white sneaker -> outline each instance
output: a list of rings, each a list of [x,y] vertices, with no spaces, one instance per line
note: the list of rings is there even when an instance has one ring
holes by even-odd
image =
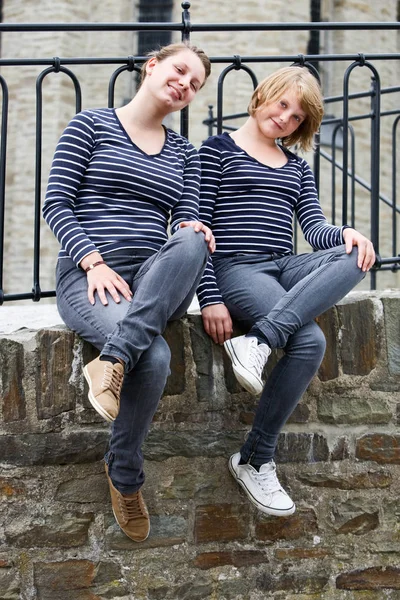
[[[243,335],[223,342],[225,349],[232,362],[233,371],[239,383],[249,392],[255,395],[261,394],[264,385],[262,378],[262,373],[272,349],[266,344],[260,344],[256,337],[247,337]]]
[[[296,508],[294,503],[287,493],[281,486],[276,474],[276,466],[274,461],[269,462],[262,465],[259,472],[249,464],[238,465],[241,458],[240,451],[229,458],[229,468],[231,473],[237,482],[245,491],[249,499],[258,509],[264,513],[276,516],[287,516],[293,514]]]

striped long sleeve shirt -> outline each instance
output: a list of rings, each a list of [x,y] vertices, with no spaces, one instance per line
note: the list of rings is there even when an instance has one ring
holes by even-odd
[[[249,155],[235,143],[227,132],[207,139],[199,151],[202,170],[200,198],[200,220],[213,229],[216,242],[215,256],[233,256],[239,254],[262,253],[293,254],[293,218],[295,214],[305,237],[314,250],[327,249],[343,243],[343,228],[328,224],[319,203],[313,174],[307,162],[286,149],[282,147],[288,159],[284,167],[274,168],[266,166]],[[201,309],[210,304],[223,303],[210,258],[197,292]]]
[[[43,213],[45,219],[61,244],[59,258],[71,257],[77,265],[87,255],[97,250],[103,255],[123,249],[148,249],[156,251],[168,240],[167,229],[170,220],[171,231],[175,232],[180,222],[198,219],[198,206],[200,182],[200,161],[196,150],[185,138],[165,127],[165,144],[159,154],[148,155],[134,144],[120,122],[113,108],[82,111],[73,118],[62,135],[56,149],[50,173]]]

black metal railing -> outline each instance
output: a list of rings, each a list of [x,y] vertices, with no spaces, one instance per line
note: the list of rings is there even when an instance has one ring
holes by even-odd
[[[381,95],[399,92],[399,87],[381,88],[379,71],[375,62],[400,60],[400,53],[370,53],[366,54],[323,54],[268,56],[211,56],[211,63],[227,65],[219,77],[217,92],[217,113],[215,117],[211,107],[207,118],[203,121],[210,134],[235,127],[230,122],[247,114],[223,115],[223,95],[225,78],[232,71],[244,71],[251,79],[254,88],[258,79],[249,65],[253,64],[284,63],[306,64],[311,66],[334,61],[351,62],[344,74],[343,95],[326,98],[326,104],[339,103],[343,106],[342,118],[325,119],[324,126],[334,126],[330,152],[317,145],[314,160],[314,170],[318,185],[321,159],[332,164],[332,218],[336,220],[335,184],[337,171],[342,172],[342,188],[341,219],[354,225],[356,212],[356,189],[358,185],[370,193],[371,238],[379,254],[379,211],[382,203],[390,207],[392,216],[392,256],[378,258],[376,268],[396,270],[400,262],[400,257],[397,253],[397,220],[400,210],[397,205],[396,192],[397,177],[396,166],[398,125],[400,118],[400,109],[382,112],[380,107]],[[51,58],[29,59],[0,58],[0,67],[45,66],[36,81],[36,123],[35,174],[33,244],[33,273],[32,290],[20,293],[5,293],[3,284],[4,242],[7,225],[5,221],[6,191],[6,169],[8,105],[9,101],[7,82],[4,76],[0,74],[2,100],[0,154],[0,304],[6,301],[29,299],[34,301],[55,296],[55,290],[42,290],[40,283],[40,245],[42,150],[42,93],[43,81],[49,74],[62,72],[72,80],[75,92],[75,112],[81,111],[82,97],[80,84],[71,67],[78,65],[117,65],[110,78],[108,88],[108,105],[113,107],[116,81],[123,71],[139,71],[145,57],[141,56],[124,57],[90,58]],[[359,23],[333,22],[293,23],[267,23],[195,24],[190,21],[190,2],[182,2],[182,21],[167,23],[74,23],[16,24],[0,23],[0,35],[12,32],[101,31],[137,32],[146,31],[159,31],[180,32],[182,40],[190,40],[192,32],[202,32],[307,31],[312,32],[357,30],[400,31],[400,22]],[[390,115],[396,116],[392,128],[392,186],[391,197],[380,192],[380,127],[381,119]],[[355,169],[353,120],[369,119],[371,125],[370,180],[366,180],[356,173]],[[357,67],[369,70],[371,74],[371,89],[357,94],[349,94],[349,81],[352,73]],[[355,98],[370,97],[371,111],[364,115],[350,116],[349,102]],[[187,137],[189,128],[189,110],[185,109],[181,115],[181,133]],[[343,140],[342,163],[336,159],[337,136],[341,133]],[[371,288],[376,287],[376,273],[371,273]]]

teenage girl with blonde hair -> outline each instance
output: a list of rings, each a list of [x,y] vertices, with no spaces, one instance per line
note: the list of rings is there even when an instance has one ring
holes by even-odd
[[[375,255],[372,243],[360,233],[347,226],[337,227],[327,223],[318,200],[313,174],[307,162],[288,149],[295,144],[301,150],[311,150],[314,136],[320,125],[323,114],[323,100],[319,84],[307,68],[293,66],[280,69],[260,83],[254,92],[248,108],[249,118],[237,131],[211,137],[201,147],[202,180],[200,199],[200,219],[214,231],[217,249],[209,261],[198,292],[205,330],[216,343],[223,344],[232,362],[234,374],[241,385],[252,394],[261,394],[252,428],[240,450],[229,459],[229,468],[234,478],[242,486],[251,502],[265,513],[285,516],[295,512],[295,504],[281,486],[277,477],[274,456],[279,434],[319,367],[325,352],[325,339],[314,319],[345,296],[361,280],[374,263]],[[293,221],[294,215],[314,252],[295,256],[293,245]],[[272,349],[282,348],[284,353],[264,384],[262,373]],[[232,318],[250,331],[246,334],[232,339]]]

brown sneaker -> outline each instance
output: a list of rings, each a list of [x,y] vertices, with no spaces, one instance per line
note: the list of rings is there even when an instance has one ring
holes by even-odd
[[[108,361],[101,361],[97,358],[84,367],[83,372],[89,386],[89,390],[88,397],[94,409],[107,421],[114,421],[119,412],[120,396],[124,373],[124,368],[122,364],[118,363],[114,364]]]
[[[108,474],[108,467],[106,463],[105,469],[109,485],[112,505],[114,516],[121,530],[131,539],[136,542],[141,542],[147,539],[150,532],[150,519],[146,505],[140,490],[132,494],[122,494],[115,488]]]

